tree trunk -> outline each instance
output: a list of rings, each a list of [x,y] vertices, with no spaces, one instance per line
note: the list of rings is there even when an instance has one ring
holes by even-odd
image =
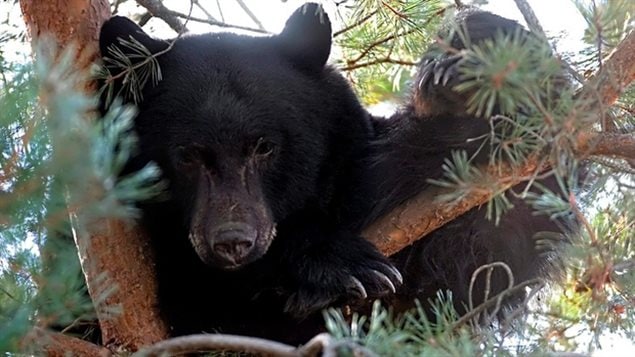
[[[167,327],[160,317],[157,303],[155,271],[148,238],[140,229],[118,220],[107,220],[83,229],[76,218],[79,212],[69,212],[73,226],[73,231],[88,289],[94,302],[100,306],[95,306],[105,346],[118,351],[125,350],[134,351],[142,347],[164,339],[168,336]],[[35,47],[38,40],[52,37],[56,42],[60,50],[73,46],[77,51],[75,67],[79,70],[88,73],[89,66],[98,56],[98,37],[101,24],[111,16],[109,1],[105,0],[20,0],[22,13]],[[48,343],[49,353],[53,354],[60,349],[60,339],[54,344]],[[101,295],[105,289],[115,286],[115,291],[108,293],[105,299]],[[119,312],[113,316],[107,308],[117,307]],[[107,281],[100,280],[104,273]],[[69,345],[69,351],[74,351],[73,346]]]

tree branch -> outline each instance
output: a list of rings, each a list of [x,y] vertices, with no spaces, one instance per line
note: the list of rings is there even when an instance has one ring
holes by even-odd
[[[60,333],[53,332],[38,328],[34,328],[24,339],[22,343],[24,346],[23,350],[28,350],[35,344],[41,352],[45,352],[48,357],[61,357],[68,356],[72,350],[72,355],[81,356],[107,357],[112,355],[111,351],[105,348],[83,340]]]
[[[481,189],[476,189],[471,192],[463,199],[451,205],[443,201],[438,201],[438,197],[453,192],[449,189],[431,186],[406,203],[380,218],[365,229],[362,235],[372,242],[386,255],[392,255],[402,249],[473,208],[483,204],[491,199],[495,192]],[[488,182],[500,182],[500,190],[510,188],[526,179],[538,170],[538,160],[529,160],[523,167],[513,171],[508,165],[501,165],[502,174],[498,174],[499,168],[491,168]]]
[[[244,353],[252,355],[259,355],[285,357],[336,357],[339,347],[346,347],[351,350],[353,355],[363,357],[376,357],[373,352],[351,341],[336,341],[327,333],[322,333],[314,337],[304,345],[300,347],[295,347],[277,342],[260,338],[221,334],[201,334],[177,337],[159,342],[134,354],[133,357],[149,356],[178,355],[200,352],[221,351]]]
[[[356,27],[361,25],[377,14],[378,10],[375,10],[370,13],[352,24],[333,33],[334,38]]]
[[[247,6],[244,2],[243,0],[236,0],[238,4],[243,10],[251,19],[256,25],[260,30],[265,31],[264,27],[257,17]]]
[[[447,202],[439,202],[436,198],[449,190],[436,187],[429,187],[408,202],[390,212],[368,226],[363,232],[363,236],[373,243],[387,256],[395,253],[473,208],[483,204],[490,200],[494,192],[473,192],[449,208]],[[609,57],[603,67],[585,83],[579,94],[590,99],[589,111],[604,113],[604,108],[613,104],[630,83],[635,79],[635,31],[631,31]],[[634,138],[626,134],[611,136],[607,132],[600,135],[581,134],[579,150],[601,154],[623,156],[631,157]],[[539,170],[538,161],[534,158],[518,169],[512,170],[507,164],[502,164],[502,174],[498,174],[490,169],[490,176],[504,187],[510,187],[534,175]],[[618,138],[619,146],[610,142]]]
[[[398,60],[387,57],[388,58],[383,58],[369,61],[346,66],[340,69],[344,71],[349,71],[361,68],[379,64],[386,63],[404,65],[415,66],[419,64],[416,62],[402,60]]]
[[[159,0],[135,0],[138,4],[144,7],[154,16],[161,19],[169,25],[175,32],[180,33],[189,32],[185,26],[178,17]]]
[[[215,20],[210,18],[206,19],[191,16],[172,10],[168,10],[169,14],[181,18],[186,18],[190,21],[208,24],[214,26],[225,28],[231,28],[259,33],[264,34],[270,34],[270,32],[263,29],[255,28],[246,26],[231,24],[224,22]]]
[[[285,357],[296,357],[300,356],[296,351],[295,347],[277,342],[259,338],[233,335],[215,334],[200,334],[172,338],[164,341],[159,342],[138,352],[135,356],[148,356],[179,355],[200,352],[219,350],[247,353],[247,354],[266,355]]]
[[[522,14],[531,32],[532,32],[546,39],[546,35],[535,13],[529,4],[526,0],[514,0],[519,10]]]
[[[635,133],[630,133],[624,134],[612,132],[591,133],[585,132],[578,135],[577,145],[576,150],[581,156],[585,157],[590,155],[613,156],[629,160],[630,159],[635,159]]]

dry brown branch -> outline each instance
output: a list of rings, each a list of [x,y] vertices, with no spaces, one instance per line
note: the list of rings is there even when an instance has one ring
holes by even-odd
[[[24,350],[32,350],[34,345],[38,347],[34,348],[40,352],[44,352],[48,357],[63,357],[68,356],[71,351],[73,356],[86,356],[105,357],[112,356],[111,351],[105,348],[80,339],[59,333],[47,331],[40,328],[34,328],[23,341]]]
[[[473,192],[459,202],[451,206],[444,202],[438,202],[435,198],[448,191],[437,187],[430,187],[403,205],[382,217],[367,227],[362,235],[375,244],[386,255],[393,254],[473,208],[486,203],[494,192]],[[604,108],[614,103],[620,95],[635,78],[635,32],[630,32],[607,60],[605,64],[583,87],[579,93],[595,105],[588,107],[595,113],[602,113]],[[615,143],[609,143],[610,137],[604,132],[601,137],[588,134],[581,134],[581,151],[587,149],[616,155],[632,153],[633,138],[626,135],[618,137],[625,146],[617,148]],[[538,168],[536,161],[530,161],[518,169],[510,171],[508,166],[503,171],[503,175],[491,174],[492,180],[496,180],[506,187],[510,187],[528,177],[532,177]],[[597,142],[588,138],[598,138]],[[595,146],[589,146],[593,142]]]

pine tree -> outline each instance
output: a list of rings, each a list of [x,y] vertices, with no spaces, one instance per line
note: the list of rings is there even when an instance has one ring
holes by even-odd
[[[570,67],[571,91],[537,79],[556,76],[563,64],[550,52],[529,48],[512,36],[463,51],[462,75],[467,78],[456,90],[474,92],[468,109],[488,118],[496,101],[507,114],[490,121],[496,130],[482,140],[491,160],[489,167],[474,167],[465,152],[456,152],[445,164],[446,176],[410,206],[436,228],[476,205],[487,204],[490,219],[496,220],[510,205],[502,193],[523,177],[530,187],[539,175],[559,176],[568,201],[557,193],[530,194],[527,190],[514,193],[532,203],[538,214],[574,214],[583,226],[562,254],[565,276],[555,283],[539,280],[511,286],[503,295],[518,289],[528,290],[530,299],[508,318],[483,326],[502,296],[492,296],[463,317],[454,312],[451,292],[439,292],[433,322],[420,308],[399,317],[377,303],[369,317],[331,309],[324,313],[329,335],[320,335],[299,349],[256,340],[204,335],[164,342],[146,352],[184,351],[193,346],[278,353],[287,355],[331,353],[373,355],[541,355],[559,351],[590,352],[600,347],[601,337],[610,332],[634,340],[635,302],[635,204],[635,122],[633,115],[635,92],[628,84],[635,78],[633,17],[635,6],[630,0],[575,2],[588,25],[582,52],[562,55]],[[85,92],[87,78],[78,70],[76,51],[62,51],[50,41],[38,41],[32,63],[11,63],[0,53],[0,243],[0,351],[55,353],[68,348],[93,354],[109,352],[104,348],[50,332],[49,328],[90,333],[96,318],[107,341],[101,341],[111,349],[135,350],[158,341],[163,328],[148,321],[142,333],[121,325],[120,317],[129,302],[118,301],[117,285],[90,256],[100,245],[86,238],[107,235],[103,222],[129,222],[137,213],[132,203],[159,193],[158,171],[152,166],[122,180],[116,179],[136,143],[129,131],[134,109],[115,102],[105,118],[94,120],[95,95]],[[337,65],[344,71],[367,104],[396,99],[412,77],[422,51],[436,39],[437,27],[461,2],[414,0],[366,1],[330,3],[345,21],[334,37],[341,51]],[[196,17],[168,10],[160,1],[136,1],[151,14],[166,21],[180,36]],[[587,185],[574,192],[577,168],[587,166]],[[233,27],[209,12],[199,21],[222,27]],[[253,13],[255,27],[240,26],[242,31],[265,32]],[[524,13],[532,30],[541,28],[526,8]],[[439,202],[425,212],[417,202]],[[538,244],[550,245],[553,237],[538,237]],[[144,341],[140,335],[149,331],[160,331]],[[385,246],[383,251],[394,252],[404,246]],[[506,268],[496,263],[482,272]],[[147,67],[145,79],[159,70]],[[376,226],[365,231],[371,241]],[[0,36],[0,46],[13,38]],[[22,1],[23,9],[28,12],[30,1]],[[439,220],[436,211],[450,212]],[[206,9],[195,0],[190,7]],[[430,231],[409,232],[418,237]],[[125,2],[113,1],[114,10]],[[131,76],[132,94],[137,84]],[[82,336],[96,342],[100,337]],[[536,151],[549,153],[537,158]]]

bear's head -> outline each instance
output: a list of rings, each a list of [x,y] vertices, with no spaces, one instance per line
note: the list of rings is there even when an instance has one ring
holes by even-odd
[[[160,71],[161,79],[156,83],[148,80],[135,97],[139,110],[134,126],[140,145],[137,164],[156,161],[168,183],[170,200],[182,214],[181,222],[187,229],[192,246],[203,262],[224,269],[236,269],[264,255],[276,235],[276,224],[309,205],[317,205],[328,196],[329,175],[328,160],[335,155],[333,146],[343,121],[360,116],[361,110],[347,82],[326,64],[331,48],[331,24],[319,5],[308,3],[293,13],[280,35],[256,37],[227,33],[183,36],[174,41],[154,40],[132,21],[122,17],[113,17],[102,26],[100,37],[100,49],[110,73],[114,90],[126,98],[126,84],[142,79],[149,71]]]

